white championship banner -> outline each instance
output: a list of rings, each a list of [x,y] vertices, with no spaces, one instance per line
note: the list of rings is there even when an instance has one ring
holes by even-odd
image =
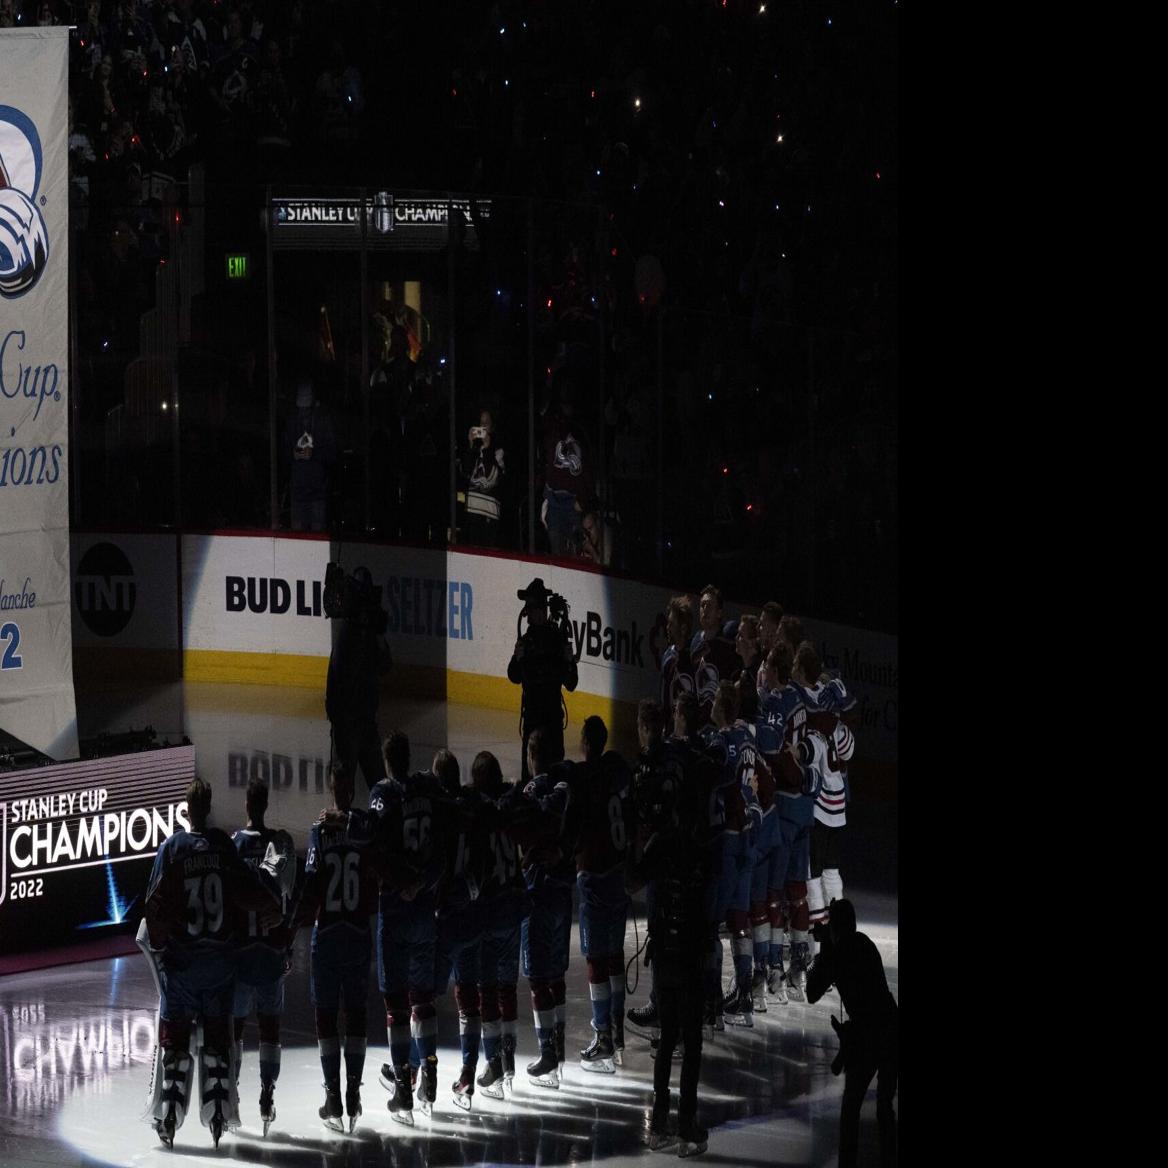
[[[78,758],[78,744],[72,666],[68,469],[68,195],[67,110],[69,30],[63,26],[0,31],[0,729],[56,760]]]

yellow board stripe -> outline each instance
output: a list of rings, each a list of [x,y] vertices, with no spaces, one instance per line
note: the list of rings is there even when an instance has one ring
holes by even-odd
[[[188,681],[304,687],[323,687],[327,679],[328,659],[321,656],[204,650],[185,650],[183,656],[183,676]],[[450,702],[519,713],[520,687],[501,677],[399,663],[395,664],[386,679],[385,688],[391,692],[410,696],[443,698]],[[565,694],[570,726],[580,726],[587,717],[597,714],[611,728],[616,718],[624,721],[635,714],[635,704],[597,695],[577,692]]]

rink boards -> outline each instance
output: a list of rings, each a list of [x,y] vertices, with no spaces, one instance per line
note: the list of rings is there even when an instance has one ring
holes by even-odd
[[[348,571],[363,563],[383,590],[394,666],[387,684],[404,693],[518,712],[520,690],[505,678],[522,605],[515,594],[536,576],[568,601],[579,671],[578,690],[567,697],[570,719],[576,724],[590,713],[625,720],[642,697],[658,695],[660,657],[666,646],[664,607],[670,596],[680,591],[562,563],[485,552],[337,542],[317,537],[219,534],[154,535],[74,532],[72,546],[75,663],[80,671],[147,673],[196,681],[323,687],[332,641],[332,623],[323,615],[322,596],[326,563],[339,558]],[[860,701],[863,753],[886,762],[895,763],[898,716],[897,638],[804,618],[826,664],[841,671]],[[727,603],[727,618],[745,606]]]

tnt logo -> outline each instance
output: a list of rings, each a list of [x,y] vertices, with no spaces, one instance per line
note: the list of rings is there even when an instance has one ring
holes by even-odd
[[[36,201],[42,174],[42,147],[36,127],[24,113],[10,106],[0,105],[0,296],[11,299],[24,295],[34,286],[45,268],[49,253],[47,228]]]
[[[85,624],[95,635],[111,638],[124,630],[133,615],[136,598],[136,585],[132,566],[123,551],[115,545],[105,542],[92,545],[81,558],[75,581],[75,597],[78,609]]]

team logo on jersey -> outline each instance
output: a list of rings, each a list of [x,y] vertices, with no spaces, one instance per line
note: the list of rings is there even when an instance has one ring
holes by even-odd
[[[566,469],[574,476],[580,476],[582,469],[582,452],[578,441],[570,433],[565,437],[557,442],[554,453],[554,464],[557,468]]]
[[[36,203],[43,169],[43,156],[39,135],[32,121],[21,110],[0,104],[0,297],[14,299],[30,291],[44,270],[50,253],[47,226]]]

